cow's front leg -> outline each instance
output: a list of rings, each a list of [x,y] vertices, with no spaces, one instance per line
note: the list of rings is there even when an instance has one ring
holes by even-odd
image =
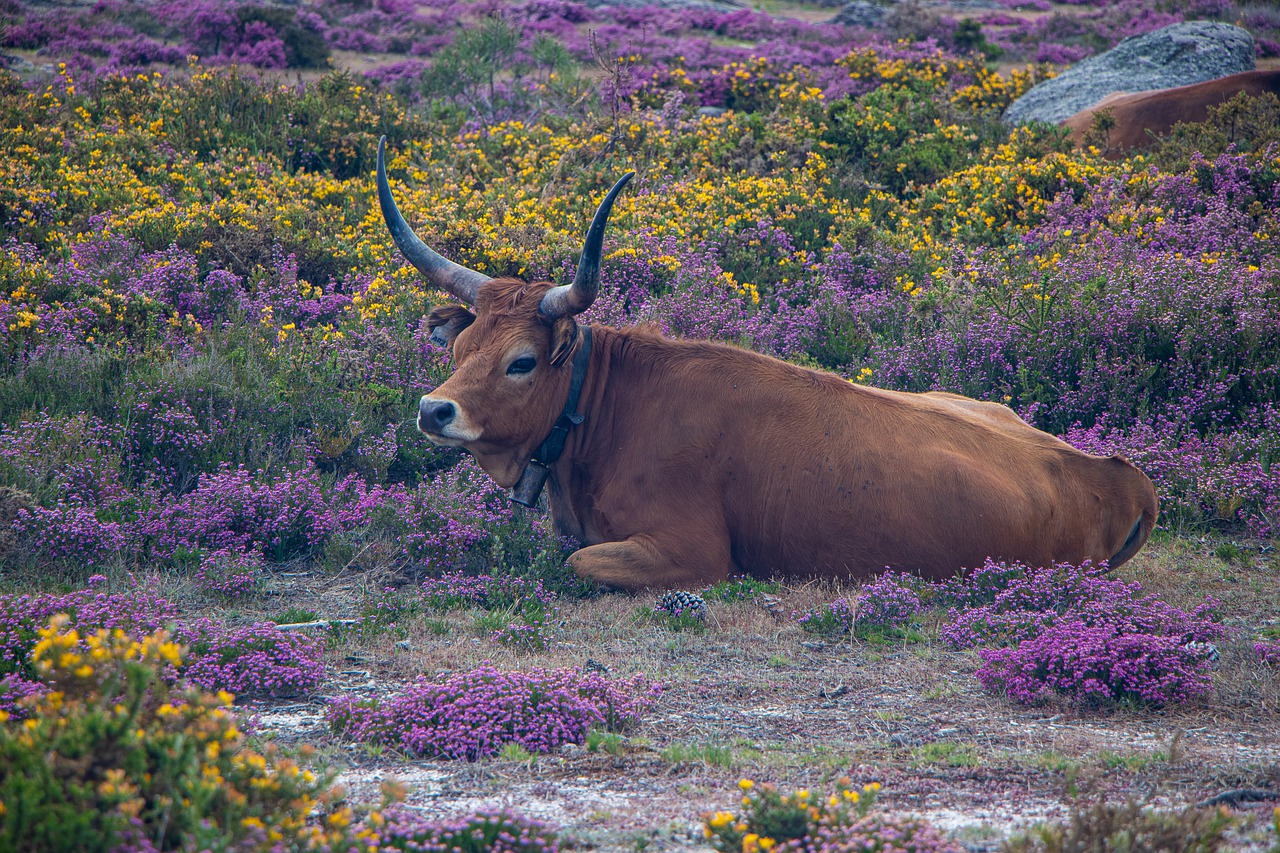
[[[576,573],[602,584],[634,592],[649,588],[701,588],[727,579],[731,569],[727,536],[720,541],[702,541],[665,544],[651,536],[637,535],[623,541],[603,543],[579,549],[570,556],[569,563]]]

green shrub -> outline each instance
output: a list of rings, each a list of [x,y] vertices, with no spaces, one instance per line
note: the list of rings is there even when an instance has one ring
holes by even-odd
[[[1229,815],[1219,810],[1189,808],[1177,813],[1148,809],[1131,800],[1122,806],[1099,802],[1074,813],[1067,824],[1040,827],[1028,834],[1010,839],[1002,848],[1002,853],[1131,853],[1211,853],[1225,848],[1224,830],[1233,822]]]
[[[1176,124],[1166,137],[1162,138],[1149,155],[1162,171],[1175,173],[1185,171],[1193,162],[1202,159],[1212,161],[1233,146],[1240,151],[1261,153],[1280,142],[1280,98],[1270,92],[1254,98],[1242,92],[1223,104],[1208,109],[1208,117],[1204,122]]]
[[[326,800],[327,781],[287,759],[246,749],[229,696],[167,686],[165,673],[182,664],[184,651],[163,630],[137,641],[118,630],[81,637],[60,614],[41,632],[30,661],[50,692],[23,700],[27,718],[20,722],[0,712],[0,849],[39,851],[106,851],[133,843],[147,849],[259,850],[300,848],[313,841],[348,847],[358,842],[347,829],[351,816],[345,809],[329,815],[323,828],[307,824],[310,811]]]
[[[869,813],[881,785],[874,783],[852,790],[847,779],[840,780],[841,790],[822,801],[803,789],[785,797],[769,784],[756,786],[749,778],[738,783],[744,794],[741,814],[721,811],[704,817],[704,831],[712,847],[723,853],[777,853],[808,850],[916,853],[960,853],[964,849],[922,819]]]

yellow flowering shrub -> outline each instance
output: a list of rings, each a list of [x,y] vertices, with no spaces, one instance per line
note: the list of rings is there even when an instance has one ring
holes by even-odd
[[[30,661],[49,692],[25,699],[27,718],[19,722],[0,712],[0,849],[98,851],[136,844],[138,849],[306,850],[329,844],[364,845],[348,827],[352,817],[344,808],[333,812],[318,826],[308,818],[315,807],[326,808],[330,795],[327,780],[273,752],[262,754],[247,748],[228,694],[168,688],[162,672],[181,665],[185,651],[162,630],[137,640],[119,630],[80,636],[63,613],[41,630]]]
[[[769,784],[756,784],[752,779],[743,778],[738,786],[742,793],[740,812],[719,811],[704,816],[704,834],[714,848],[723,853],[766,853],[776,845],[785,845],[813,838],[821,826],[852,823],[865,816],[873,805],[880,785],[874,782],[856,790],[847,779],[840,779],[840,789],[824,800],[803,789],[785,795]]]

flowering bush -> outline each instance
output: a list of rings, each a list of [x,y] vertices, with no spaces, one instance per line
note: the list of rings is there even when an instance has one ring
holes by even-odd
[[[854,623],[854,613],[847,599],[842,597],[831,602],[805,612],[798,617],[797,622],[805,631],[823,636],[846,636],[852,631]]]
[[[994,603],[999,595],[1007,590],[1014,581],[1026,578],[1027,566],[1017,563],[996,562],[988,558],[981,567],[961,571],[953,577],[934,585],[937,603],[950,605],[960,610],[966,610]]]
[[[224,464],[218,472],[201,477],[197,488],[179,501],[164,506],[148,529],[158,549],[169,554],[177,548],[222,550],[255,548],[279,560],[320,547],[336,527],[316,470],[292,472],[273,482],[264,482],[243,467],[234,470]]]
[[[56,614],[67,614],[71,625],[85,635],[104,629],[113,632],[119,629],[134,636],[154,632],[175,619],[178,611],[170,602],[141,589],[128,593],[107,593],[96,589],[107,579],[97,574],[90,579],[91,587],[66,593],[0,594],[0,673],[13,673],[35,678],[30,656],[36,645],[37,632]]]
[[[854,627],[883,628],[896,628],[909,622],[919,610],[921,602],[919,596],[914,588],[920,584],[919,579],[904,573],[886,573],[862,588],[856,598],[855,620]]]
[[[253,590],[259,582],[262,565],[261,555],[256,552],[227,549],[222,549],[206,554],[201,554],[199,558],[199,567],[195,576],[196,582],[207,591],[230,598],[235,598],[245,595]]]
[[[321,826],[309,825],[309,813],[323,802],[328,784],[291,760],[246,749],[229,696],[169,687],[163,672],[182,665],[182,649],[162,631],[135,640],[118,628],[81,636],[61,614],[41,630],[30,660],[48,692],[21,700],[25,720],[20,724],[0,710],[0,837],[43,849],[135,849],[152,851],[193,847],[264,851],[287,845],[364,845],[348,828],[350,812],[337,810]]]
[[[44,685],[38,681],[30,681],[16,673],[11,673],[0,678],[0,714],[7,714],[9,719],[20,720],[25,719],[30,702],[24,702],[28,697],[39,696],[46,692]]]
[[[298,632],[281,631],[272,623],[257,623],[232,629],[207,619],[198,619],[183,624],[175,635],[190,648],[189,663],[181,672],[185,679],[207,690],[227,691],[241,696],[287,696],[308,693],[320,685],[324,678],[323,641]]]
[[[617,683],[580,670],[537,670],[504,673],[489,666],[451,676],[438,684],[423,680],[401,695],[380,701],[361,701],[349,696],[335,700],[329,708],[329,721],[334,731],[356,740],[398,746],[415,755],[437,758],[474,760],[497,753],[505,743],[514,743],[534,753],[549,753],[565,743],[581,744],[594,725],[614,732],[637,726],[641,715],[660,694],[661,688],[639,676]]]
[[[904,573],[886,573],[862,588],[852,603],[842,597],[801,614],[796,621],[806,631],[824,636],[837,636],[898,629],[910,622],[922,605],[916,589],[922,585],[918,578]]]
[[[1086,562],[1077,567],[1065,564],[1043,568],[1030,568],[1013,564],[1020,571],[1008,573],[990,562],[985,572],[975,575],[980,585],[986,586],[989,579],[999,578],[1008,585],[994,594],[988,604],[950,610],[950,623],[941,630],[941,637],[957,649],[984,645],[1010,645],[1034,638],[1059,621],[1074,621],[1090,627],[1111,626],[1124,633],[1137,633],[1171,637],[1180,645],[1192,642],[1206,642],[1226,634],[1213,613],[1219,604],[1212,597],[1189,613],[1167,604],[1154,595],[1141,595],[1141,583],[1127,584],[1109,577],[1106,565],[1094,566]],[[992,595],[986,589],[981,597]]]
[[[556,833],[548,825],[503,810],[480,813],[466,817],[442,820],[429,820],[407,809],[393,807],[382,814],[383,823],[379,828],[379,840],[384,849],[409,851],[446,850],[458,853],[558,853],[560,846]]]
[[[1256,654],[1262,662],[1274,667],[1280,668],[1280,642],[1272,641],[1267,642],[1258,642],[1254,644],[1253,649]]]
[[[29,509],[20,509],[14,527],[19,537],[29,540],[29,547],[48,559],[80,562],[87,566],[99,566],[122,551],[126,544],[126,535],[119,522],[102,520],[95,509],[78,501],[66,502],[60,501],[52,507],[33,507]]]
[[[180,623],[174,638],[189,646],[181,676],[205,689],[255,696],[290,695],[315,689],[324,678],[322,641],[306,636],[281,631],[269,622],[233,628],[206,618]],[[69,626],[85,635],[101,630],[120,631],[137,635],[153,632],[179,621],[175,605],[141,588],[129,593],[104,593],[91,588],[68,593],[0,594],[0,676],[9,673],[28,680],[35,677],[32,660],[38,628],[56,614],[66,614]],[[27,689],[19,680],[8,683],[10,692]],[[95,586],[106,579],[95,575]],[[179,673],[168,673],[172,681]]]
[[[1112,624],[1090,625],[1075,621],[1061,621],[1048,626],[1042,633],[1011,648],[982,649],[979,653],[985,664],[975,674],[983,686],[1023,704],[1036,704],[1058,695],[1081,704],[1099,704],[1130,700],[1161,706],[1180,703],[1205,694],[1211,689],[1210,662],[1180,641],[1178,637],[1148,633],[1127,633]]]
[[[1209,692],[1211,660],[1200,651],[1208,641],[1227,634],[1213,613],[1218,603],[1211,598],[1188,614],[1153,595],[1141,595],[1141,585],[1108,578],[1106,567],[1060,565],[1039,569],[988,562],[965,581],[946,581],[942,598],[962,603],[950,610],[951,622],[942,629],[941,637],[955,647],[1006,646],[979,650],[984,664],[975,675],[985,687],[1023,703],[1040,703],[1056,695],[1081,704],[1099,704],[1129,700],[1164,706],[1185,701]]]
[[[738,784],[744,793],[741,813],[719,812],[704,817],[704,832],[714,848],[725,853],[769,853],[773,851],[834,853],[845,850],[870,851],[877,853],[958,853],[964,849],[923,820],[870,813],[881,785],[875,782],[853,790],[848,780],[841,780],[842,789],[823,800],[802,789],[790,795],[782,795],[771,785],[757,785],[748,778]]]

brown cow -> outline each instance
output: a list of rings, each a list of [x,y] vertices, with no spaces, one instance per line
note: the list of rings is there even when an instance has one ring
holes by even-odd
[[[1269,92],[1280,95],[1280,71],[1252,71],[1186,86],[1130,94],[1119,92],[1107,96],[1095,105],[1064,120],[1060,125],[1071,130],[1072,139],[1078,145],[1082,145],[1098,114],[1109,111],[1114,124],[1108,134],[1105,155],[1108,159],[1119,159],[1133,149],[1147,146],[1153,141],[1152,134],[1166,134],[1179,122],[1204,122],[1208,117],[1208,109],[1224,102],[1242,92],[1255,97]]]
[[[380,144],[377,187],[384,216],[399,248],[428,281],[474,306],[436,308],[427,323],[452,350],[457,369],[448,380],[420,401],[418,426],[434,443],[464,447],[496,482],[531,504],[542,486],[534,456],[548,463],[550,511],[557,530],[585,544],[569,558],[578,574],[624,589],[704,586],[740,572],[756,576],[809,574],[863,578],[891,567],[937,579],[994,558],[1044,565],[1054,561],[1126,561],[1144,544],[1156,520],[1158,504],[1152,482],[1124,459],[1092,457],[1024,423],[1007,407],[943,393],[910,394],[855,385],[838,377],[723,344],[669,339],[645,328],[580,327],[574,318],[596,298],[602,235],[613,200],[631,174],[619,181],[601,204],[588,233],[574,284],[557,287],[510,278],[491,279],[440,257],[415,236],[398,211],[388,185]],[[545,452],[560,435],[564,453]]]

